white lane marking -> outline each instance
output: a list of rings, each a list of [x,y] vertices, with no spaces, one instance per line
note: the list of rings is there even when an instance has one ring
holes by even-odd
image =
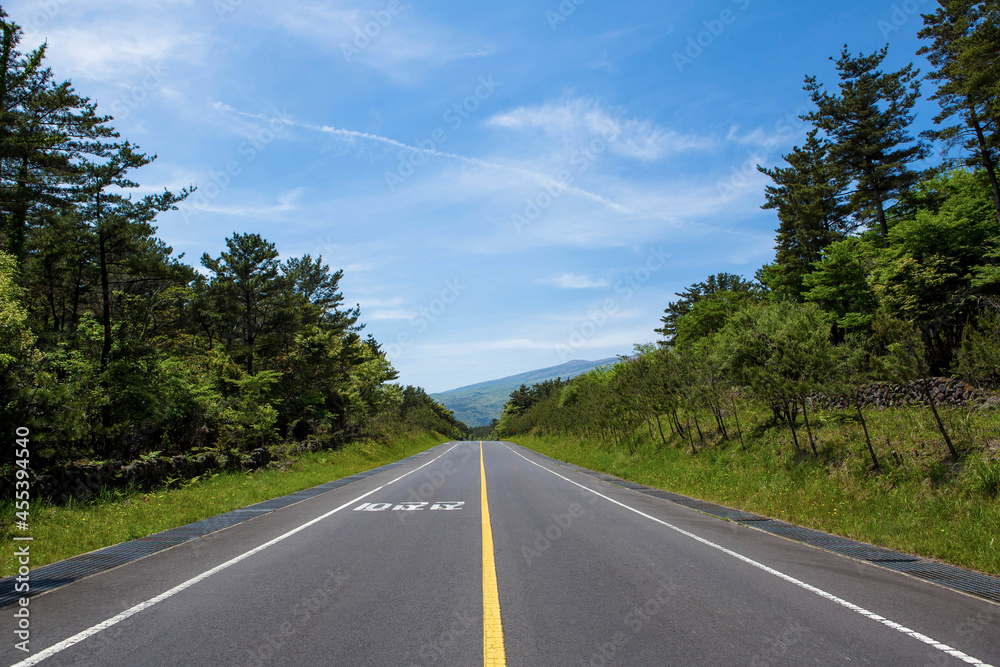
[[[221,571],[226,569],[292,536],[370,495],[429,465],[447,454],[461,443],[457,443],[445,452],[417,468],[394,479],[354,499],[265,543],[184,582],[167,591],[134,606],[121,613],[76,634],[13,665],[10,667],[29,667],[38,663],[162,601],[167,599]]]
[[[991,665],[920,633],[885,618],[861,607],[738,553],[634,508],[565,477],[525,457],[505,444],[508,450],[530,463],[566,481],[624,508],[733,557],[853,611],[865,617],[878,622],[903,634],[907,635],[969,664],[981,667],[992,667]]]

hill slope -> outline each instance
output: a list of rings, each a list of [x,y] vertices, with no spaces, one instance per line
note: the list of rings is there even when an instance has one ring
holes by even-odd
[[[560,365],[536,370],[502,378],[478,383],[430,395],[432,398],[454,412],[456,417],[471,427],[489,424],[494,417],[498,419],[511,393],[523,384],[529,386],[533,384],[557,378],[568,379],[584,373],[594,368],[617,362],[617,357],[595,361],[573,360]]]

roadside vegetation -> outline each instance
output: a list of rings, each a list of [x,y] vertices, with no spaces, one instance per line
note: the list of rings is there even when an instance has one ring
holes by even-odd
[[[801,118],[812,126],[804,143],[784,156],[784,166],[759,169],[771,179],[764,207],[777,213],[776,258],[749,278],[720,271],[686,289],[665,309],[657,343],[636,346],[634,354],[568,382],[547,382],[514,392],[492,433],[564,459],[635,480],[896,548],[1000,574],[996,537],[1000,532],[1000,209],[997,165],[1000,152],[1000,9],[993,3],[941,0],[920,31],[933,70],[922,77],[911,64],[897,71],[883,71],[886,49],[865,55],[844,50],[834,62],[840,83],[832,90],[807,75],[804,86],[813,108]],[[930,98],[941,106],[934,129],[914,138],[909,132],[923,79],[937,86]],[[931,151],[937,141],[942,159],[925,169]]]

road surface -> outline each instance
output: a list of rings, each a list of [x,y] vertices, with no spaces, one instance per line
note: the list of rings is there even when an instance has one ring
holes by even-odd
[[[446,443],[407,464],[31,599],[30,654],[15,650],[11,631],[0,648],[3,664],[119,667],[180,665],[369,666],[454,665],[570,666],[651,665],[1000,665],[1000,605],[691,510],[579,474],[507,442]],[[5,607],[8,625],[15,607]]]

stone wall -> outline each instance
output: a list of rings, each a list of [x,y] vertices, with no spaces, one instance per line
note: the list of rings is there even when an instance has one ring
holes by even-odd
[[[928,380],[930,384],[930,392],[936,404],[946,406],[964,406],[968,407],[981,406],[999,407],[997,397],[988,394],[957,378],[936,377]],[[862,389],[862,406],[881,408],[928,404],[918,380],[904,385],[881,382],[872,384]],[[853,403],[844,398],[833,399],[820,395],[811,397],[811,402],[818,406],[843,409],[853,407]]]

